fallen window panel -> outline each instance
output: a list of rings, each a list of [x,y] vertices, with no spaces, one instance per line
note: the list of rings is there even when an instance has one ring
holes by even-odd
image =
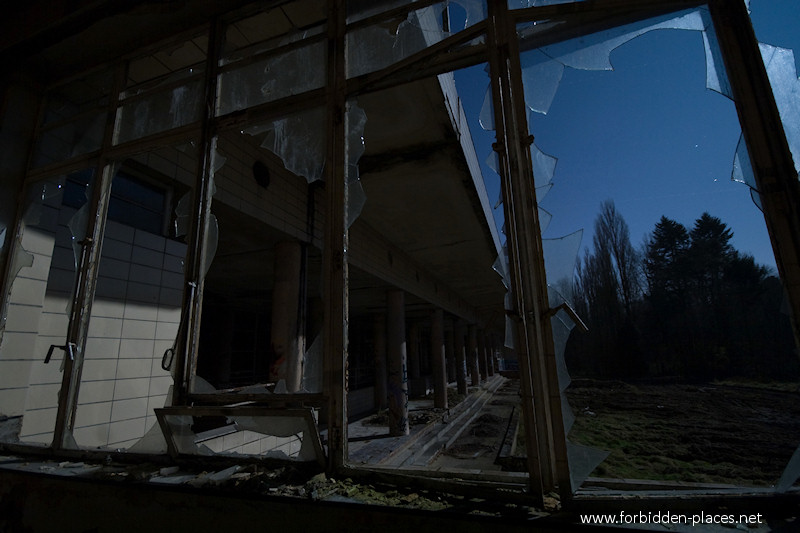
[[[284,409],[280,410],[251,407],[170,407],[156,410],[156,414],[172,455],[245,455],[304,462],[317,461],[321,466],[326,463],[313,409]]]

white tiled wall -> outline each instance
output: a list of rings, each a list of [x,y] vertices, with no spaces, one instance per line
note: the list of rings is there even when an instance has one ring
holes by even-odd
[[[156,423],[151,410],[163,406],[172,380],[170,373],[160,368],[163,350],[173,346],[181,313],[184,245],[110,221],[107,227],[98,279],[98,288],[92,311],[80,394],[75,436],[79,446],[124,448],[133,443]]]
[[[252,431],[244,430],[217,437],[201,443],[217,454],[226,454],[269,455],[269,453],[282,452],[290,458],[296,458],[302,444],[302,435],[286,437],[268,436]]]

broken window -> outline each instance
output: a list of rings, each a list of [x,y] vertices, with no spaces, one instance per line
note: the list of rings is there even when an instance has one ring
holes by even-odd
[[[736,371],[764,357],[743,338],[744,326],[723,307],[707,308],[700,323],[688,319],[701,308],[689,295],[682,298],[681,342],[655,334],[677,326],[645,279],[634,280],[639,295],[632,293],[629,266],[638,264],[635,237],[653,231],[660,215],[681,220],[698,240],[700,215],[707,210],[743,234],[753,247],[742,252],[755,253],[769,265],[774,260],[760,215],[743,203],[742,195],[725,178],[735,152],[740,174],[752,176],[745,150],[737,149],[737,122],[732,103],[702,88],[731,96],[708,14],[703,8],[622,26],[524,52],[521,61],[531,131],[537,138],[531,154],[537,189],[541,175],[554,186],[546,198],[536,198],[552,216],[543,243],[551,309],[566,301],[576,307],[591,331],[580,333],[564,307],[551,318],[571,478],[575,490],[591,475],[585,486],[604,486],[604,478],[628,478],[758,485],[774,484],[779,472],[767,465],[765,454],[742,443],[727,448],[731,436],[711,420],[735,418],[739,414],[715,413],[716,402],[736,402],[743,395],[730,383],[753,373]],[[587,237],[574,280],[572,273],[576,248],[561,236],[583,226]],[[787,319],[779,319],[778,301],[771,302],[765,312],[782,324],[778,352],[791,345]],[[774,392],[746,393],[747,401],[761,406],[780,401]],[[800,436],[794,433],[768,452],[788,461],[793,448],[786,445]],[[760,277],[760,298],[773,294],[767,268],[751,267]],[[540,29],[534,24],[520,28],[521,43],[534,42]],[[557,172],[549,164],[536,170],[541,151],[558,156]],[[679,444],[663,433],[669,429],[684,436]],[[752,432],[766,432],[765,422],[753,421]],[[727,331],[734,343],[706,331]],[[693,409],[680,406],[690,396]],[[608,197],[599,215],[594,208]],[[625,409],[615,409],[613,402],[625,403]],[[786,357],[782,368],[794,368]],[[685,383],[705,382],[695,389]],[[692,444],[694,434],[703,444]],[[685,212],[692,204],[697,213]]]
[[[220,69],[217,114],[222,115],[324,87],[326,82],[325,12],[323,4],[295,1],[231,23],[226,28]]]
[[[194,392],[199,393],[218,391],[238,391],[250,394],[317,392],[321,391],[321,363],[318,343],[321,330],[320,285],[320,189],[312,183],[319,178],[324,158],[324,124],[316,119],[315,109],[293,121],[277,121],[239,131],[233,130],[222,133],[216,142],[215,195],[211,209],[218,229],[218,241],[214,257],[210,260],[203,287],[203,315]],[[291,163],[304,165],[300,169]]]
[[[376,71],[401,61],[443,40],[454,32],[481,22],[486,16],[485,0],[459,0],[461,1],[435,3],[423,8],[393,15],[388,17],[378,15],[366,16],[377,10],[351,6],[348,18],[351,28],[347,34],[347,77],[355,77]]]
[[[64,358],[74,356],[75,347],[68,338],[69,313],[75,289],[76,266],[73,245],[86,228],[80,226],[80,209],[87,204],[87,197],[77,198],[68,206],[64,201],[64,185],[69,177],[62,175],[31,183],[26,187],[24,207],[16,238],[12,244],[11,269],[6,284],[8,291],[4,296],[4,328],[0,334],[0,364],[2,380],[0,387],[0,410],[3,416],[2,441],[41,445],[50,445],[53,439]],[[93,183],[93,171],[88,170],[75,173],[88,185]]]
[[[97,275],[96,287],[86,335],[76,411],[72,431],[76,443],[79,447],[148,450],[141,439],[156,427],[154,409],[169,404],[173,378],[175,347],[185,317],[183,305],[186,289],[184,264],[188,243],[177,233],[175,224],[180,198],[191,197],[196,173],[197,152],[188,142],[134,155],[120,163],[111,185],[109,205]]]

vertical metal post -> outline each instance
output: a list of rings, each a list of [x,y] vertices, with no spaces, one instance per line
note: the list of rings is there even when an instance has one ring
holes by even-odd
[[[200,138],[201,154],[195,182],[196,186],[194,201],[195,214],[192,218],[191,238],[187,252],[185,277],[186,285],[183,296],[182,311],[189,314],[187,320],[181,320],[181,324],[186,324],[186,330],[177,332],[177,339],[175,367],[173,372],[175,384],[171,401],[173,405],[185,405],[188,400],[189,389],[197,361],[202,309],[203,279],[203,266],[206,253],[205,238],[208,233],[213,193],[213,175],[212,162],[215,132],[212,122],[214,118],[217,94],[217,81],[218,59],[222,44],[222,22],[217,19],[210,23],[204,82],[204,106]]]
[[[89,213],[84,241],[80,242],[81,254],[79,258],[67,333],[64,366],[56,416],[53,440],[51,446],[56,449],[74,447],[75,443],[72,433],[76,416],[91,309],[95,292],[101,249],[114,170],[114,166],[106,159],[105,152],[112,144],[115,131],[116,103],[124,86],[127,73],[125,67],[119,66],[115,72],[114,83],[108,103],[100,158],[95,167],[95,178],[92,192],[87,205]]]
[[[528,132],[527,117],[521,73],[519,46],[512,18],[505,1],[489,1],[488,38],[491,82],[497,139],[496,149],[500,159],[501,183],[504,205],[513,308],[512,313],[517,322],[515,344],[520,363],[522,405],[530,476],[530,491],[541,502],[544,493],[553,490],[557,484],[563,499],[571,498],[572,490],[567,460],[566,444],[556,372],[552,333],[545,315],[548,309],[546,282],[530,152],[533,139]]]
[[[800,185],[781,119],[746,6],[743,1],[711,0],[708,5],[723,58],[759,193],[767,228],[775,255],[777,268],[787,293],[792,312],[791,320],[796,342],[800,340]]]
[[[346,207],[345,173],[346,147],[345,114],[346,110],[345,75],[345,25],[346,19],[345,4],[344,0],[328,0],[328,12],[327,41],[328,45],[327,68],[326,122],[327,144],[325,175],[326,210],[323,249],[323,289],[324,307],[323,346],[325,386],[324,390],[328,401],[328,455],[327,470],[332,473],[344,466],[347,460],[347,388],[346,377],[348,312],[347,265],[346,251],[348,246],[348,237],[345,223]]]

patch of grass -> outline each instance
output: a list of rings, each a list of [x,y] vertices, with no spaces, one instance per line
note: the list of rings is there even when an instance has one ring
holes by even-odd
[[[746,486],[769,486],[776,483],[800,440],[800,404],[793,384],[763,384],[757,388],[750,383],[716,383],[703,386],[672,384],[630,386],[624,383],[583,380],[579,385],[566,391],[576,418],[568,437],[572,442],[608,451],[610,455],[590,474],[596,477],[732,484]],[[520,428],[517,445],[517,453],[524,453],[524,431]]]
[[[787,382],[781,381],[763,381],[740,379],[729,379],[725,380],[714,380],[711,385],[718,386],[743,387],[783,392],[800,392],[800,383],[792,381]]]

